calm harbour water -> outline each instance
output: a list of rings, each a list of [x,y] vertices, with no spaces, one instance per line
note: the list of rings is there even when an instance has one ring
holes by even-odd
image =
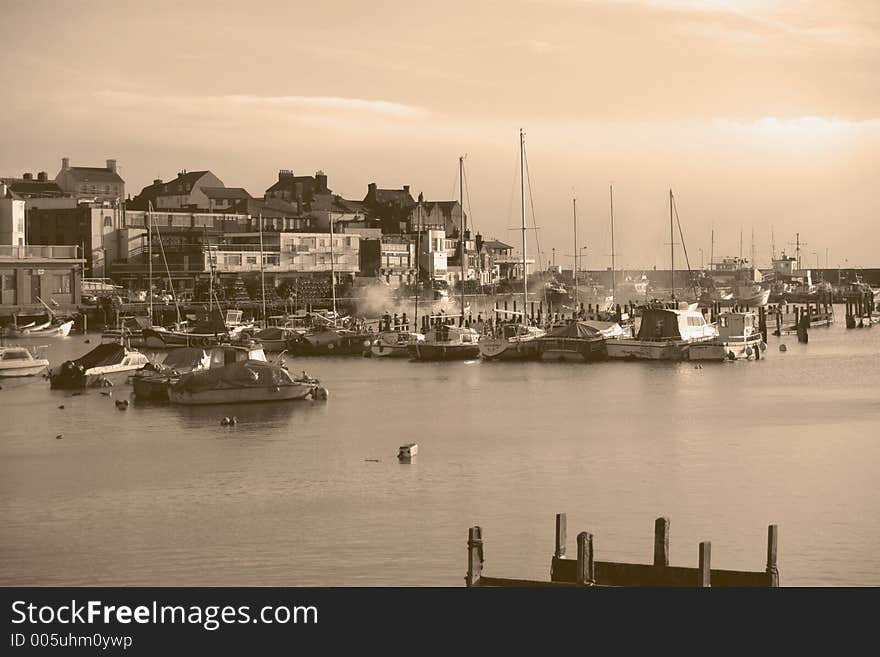
[[[330,389],[330,401],[192,408],[135,402],[123,413],[112,402],[131,393],[130,385],[115,385],[112,400],[92,390],[80,396],[50,390],[45,379],[3,380],[0,399],[0,585],[464,585],[467,527],[483,526],[487,575],[548,579],[555,512],[567,511],[571,552],[577,531],[593,531],[598,559],[650,562],[654,517],[671,517],[671,563],[696,566],[698,541],[711,539],[713,567],[764,570],[767,524],[780,525],[779,561],[782,585],[860,585],[880,583],[880,519],[877,478],[880,451],[880,327],[845,331],[841,307],[835,327],[811,329],[809,344],[772,336],[764,361],[717,364],[612,362],[599,364],[424,363],[356,358],[287,359],[291,369],[316,375]],[[46,350],[53,365],[93,348],[74,335]],[[396,462],[397,446],[417,440],[421,450],[413,465]],[[239,424],[221,428],[221,417],[235,414]]]

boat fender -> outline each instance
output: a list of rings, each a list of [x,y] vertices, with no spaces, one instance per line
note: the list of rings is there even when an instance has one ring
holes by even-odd
[[[780,344],[779,347],[779,351],[784,352],[788,351],[787,350],[787,346],[784,344]]]
[[[327,346],[327,350],[330,351],[331,351],[334,349],[334,345],[331,343],[330,342]]]
[[[728,359],[732,361],[736,359],[736,355],[735,354],[731,349],[727,354]]]
[[[762,351],[766,351],[768,346],[766,342],[762,341],[760,344],[760,347]]]
[[[754,352],[751,346],[748,346],[746,349],[746,355],[748,356],[752,356]]]
[[[324,401],[328,399],[329,393],[327,389],[320,386],[316,386],[313,390],[313,398],[315,399]]]

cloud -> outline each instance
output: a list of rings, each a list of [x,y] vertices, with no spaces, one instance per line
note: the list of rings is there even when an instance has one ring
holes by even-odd
[[[173,108],[186,108],[188,111],[210,109],[246,108],[250,110],[295,110],[309,112],[367,113],[372,115],[396,118],[417,118],[426,115],[424,108],[383,100],[341,97],[335,96],[264,95],[237,94],[215,95],[177,95],[149,94],[111,90],[97,92],[98,99],[122,107],[142,107],[146,105]]]

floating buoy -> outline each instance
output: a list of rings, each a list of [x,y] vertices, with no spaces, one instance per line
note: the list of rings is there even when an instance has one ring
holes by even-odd
[[[230,420],[230,425],[232,425],[232,426],[236,425],[238,421],[236,416],[232,416]]]
[[[59,434],[54,438],[57,440],[59,440],[63,438],[63,434]]]
[[[329,393],[327,389],[320,386],[316,386],[313,390],[312,394],[314,399],[323,401],[328,399]]]
[[[64,408],[65,410],[65,406],[63,405],[59,405],[58,408],[63,410]]]
[[[115,404],[118,409],[121,410],[126,410],[129,405],[129,401],[127,400],[116,400]]]
[[[223,418],[222,418],[220,422],[221,427],[222,426],[226,426],[230,425],[231,421],[231,419],[227,416]]]
[[[786,344],[780,344],[779,347],[779,351],[784,352],[788,351],[787,350],[787,348]]]
[[[703,366],[700,364],[696,364],[698,365],[695,365],[694,369],[703,369]]]
[[[90,340],[89,339],[85,339],[84,342],[84,343],[89,344],[90,342]]]

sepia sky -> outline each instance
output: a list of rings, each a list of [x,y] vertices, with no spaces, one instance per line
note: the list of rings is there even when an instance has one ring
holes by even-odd
[[[570,266],[573,251],[571,197],[579,198],[579,248],[586,245],[585,268],[610,266],[608,187],[614,185],[618,267],[669,266],[668,187],[673,187],[692,267],[709,259],[711,229],[715,230],[715,256],[739,254],[741,229],[747,256],[753,229],[759,265],[768,264],[772,226],[778,251],[801,234],[805,264],[880,267],[877,233],[880,205],[880,8],[878,0],[578,0],[402,2],[240,2],[40,2],[0,0],[3,102],[0,108],[0,175],[46,170],[54,177],[65,155],[76,165],[95,165],[116,157],[130,195],[157,177],[172,178],[180,169],[211,169],[229,186],[242,186],[258,197],[284,167],[303,174],[325,169],[331,189],[349,198],[362,198],[370,181],[389,188],[407,184],[430,199],[457,198],[457,157],[465,153],[471,216],[478,231],[519,246],[519,227],[518,128],[525,129],[531,189],[538,237],[546,261],[556,247],[556,263]]]

